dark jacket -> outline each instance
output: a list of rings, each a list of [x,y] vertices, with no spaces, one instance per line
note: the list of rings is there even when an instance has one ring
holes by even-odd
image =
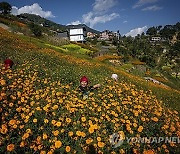
[[[88,95],[88,93],[94,90],[93,86],[89,86],[85,87],[79,86],[79,88],[78,88],[80,92],[82,92],[83,95]]]

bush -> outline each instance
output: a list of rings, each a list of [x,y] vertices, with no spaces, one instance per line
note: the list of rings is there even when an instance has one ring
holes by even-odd
[[[40,26],[33,23],[29,24],[29,27],[33,34],[37,37],[43,36],[42,35],[42,31]]]

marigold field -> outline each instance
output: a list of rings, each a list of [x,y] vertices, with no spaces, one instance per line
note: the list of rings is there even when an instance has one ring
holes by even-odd
[[[100,63],[86,59],[82,59],[47,48],[47,45],[43,48],[20,38],[0,28],[0,56],[13,58],[16,64],[12,69],[5,69],[3,63],[0,64],[0,113],[1,117],[0,126],[0,153],[38,153],[42,154],[61,153],[85,153],[92,150],[90,145],[93,145],[98,153],[132,153],[136,154],[141,153],[179,153],[180,145],[172,142],[148,143],[128,142],[124,138],[137,137],[180,137],[180,126],[179,111],[165,105],[165,101],[158,98],[150,88],[144,89],[139,87],[134,83],[140,83],[142,79],[133,76]],[[83,75],[87,75],[93,83],[99,82],[103,85],[99,89],[94,91],[89,94],[89,98],[84,100],[77,88],[79,83],[79,78]],[[109,140],[113,133],[119,133],[122,137],[124,141],[122,145],[114,149]],[[149,86],[166,91],[166,94],[172,92],[175,99],[179,99],[179,91],[175,91],[158,85],[150,84]],[[117,71],[121,77],[118,82],[112,81],[109,76],[113,72]],[[137,81],[132,82],[128,82],[125,78],[131,78]]]

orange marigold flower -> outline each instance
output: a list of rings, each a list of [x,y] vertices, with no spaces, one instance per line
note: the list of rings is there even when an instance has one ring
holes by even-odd
[[[85,122],[87,120],[85,119],[87,118],[83,117],[81,118],[82,122]]]
[[[50,121],[48,119],[44,119],[44,123],[48,123]]]
[[[34,121],[32,122],[37,123],[37,119],[36,118],[32,120]]]
[[[59,135],[59,131],[57,130],[52,132],[54,135],[54,136],[58,136]]]
[[[9,121],[9,125],[11,125],[11,126],[15,124],[16,124],[16,120],[13,119]]]
[[[60,141],[56,141],[55,144],[55,148],[60,148],[62,146],[62,142]]]
[[[101,141],[101,137],[97,137],[97,141],[100,142]]]
[[[69,123],[71,122],[71,119],[70,118],[66,118],[66,122]]]
[[[81,131],[76,131],[76,134],[77,136],[81,136]]]
[[[86,144],[90,144],[93,140],[94,139],[90,138],[86,140]]]
[[[98,142],[98,147],[103,148],[105,145],[106,144],[102,142]]]
[[[153,154],[156,153],[152,150],[145,150],[144,149],[143,154]]]
[[[70,146],[66,146],[66,152],[70,152],[71,149]]]
[[[138,131],[138,132],[142,132],[143,128],[143,126],[139,126]]]
[[[53,120],[51,121],[52,125],[55,125],[57,123],[55,122],[57,121]]]
[[[44,140],[48,138],[47,134],[45,133],[43,133],[43,138]]]
[[[70,137],[73,136],[73,132],[71,131],[69,132],[68,133],[68,134]]]
[[[158,118],[157,117],[154,117],[150,119],[154,121],[154,122],[158,122]]]
[[[15,145],[13,144],[9,144],[7,147],[7,151],[13,151],[15,147]]]
[[[58,127],[60,127],[61,126],[61,122],[57,122],[56,125]]]
[[[92,127],[89,128],[89,133],[92,134],[94,132],[94,128]]]

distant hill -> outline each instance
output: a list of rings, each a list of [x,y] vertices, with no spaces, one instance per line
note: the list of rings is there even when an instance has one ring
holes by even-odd
[[[40,17],[39,15],[31,14],[23,13],[25,14],[21,14],[17,16],[17,17],[23,21],[28,22],[26,21],[31,22],[32,22],[39,25],[44,25],[42,26],[47,27],[53,30],[58,31],[56,30],[62,31],[69,30],[71,28],[78,28],[83,26],[84,27],[85,27],[87,32],[92,32],[97,34],[101,33],[100,32],[89,27],[84,24],[75,25],[71,25],[65,26],[67,25],[58,24],[54,22],[44,18]]]
[[[43,25],[44,27],[48,27],[53,30],[58,30],[56,29],[61,30],[65,30],[66,28],[66,26],[64,25],[58,24],[47,19],[43,18],[38,15],[23,13],[25,14],[21,14],[16,17],[19,17],[21,20],[26,21],[32,22],[39,25]]]

